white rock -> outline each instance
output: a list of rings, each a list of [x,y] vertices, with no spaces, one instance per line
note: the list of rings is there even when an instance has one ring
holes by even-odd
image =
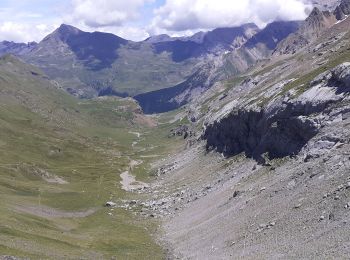
[[[117,204],[111,201],[109,201],[105,203],[105,206],[108,207],[115,207],[116,205]]]

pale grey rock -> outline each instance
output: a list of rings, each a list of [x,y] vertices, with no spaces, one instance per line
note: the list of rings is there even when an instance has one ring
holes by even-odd
[[[109,201],[105,203],[105,206],[108,207],[115,207],[117,204],[115,202]]]

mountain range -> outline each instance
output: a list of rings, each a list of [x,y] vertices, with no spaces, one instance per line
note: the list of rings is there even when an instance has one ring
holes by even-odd
[[[349,1],[344,1],[333,11],[322,11],[317,8],[313,9],[306,21],[274,22],[261,29],[253,24],[246,24],[238,27],[228,28],[220,28],[207,32],[201,32],[189,37],[171,37],[167,35],[154,36],[140,42],[135,42],[127,40],[112,34],[96,32],[90,33],[82,31],[72,26],[62,24],[59,28],[39,42],[26,44],[9,42],[2,42],[0,46],[0,53],[11,53],[32,64],[41,68],[51,79],[56,81],[60,86],[71,94],[83,98],[92,98],[98,96],[132,96],[139,101],[146,113],[163,112],[180,106],[187,103],[192,97],[192,93],[199,93],[204,91],[213,84],[209,81],[196,81],[198,74],[211,75],[214,80],[231,78],[245,71],[258,62],[268,58],[272,55],[282,55],[293,53],[318,37],[321,32],[349,14]],[[138,71],[136,76],[134,70]]]
[[[34,65],[40,67],[48,75],[70,93],[79,97],[88,98],[105,95],[131,96],[174,86],[184,81],[199,69],[209,59],[215,59],[236,50],[240,50],[241,54],[242,65],[238,63],[232,64],[227,74],[241,71],[251,64],[258,58],[265,57],[275,46],[281,40],[298,29],[298,22],[276,22],[261,30],[255,24],[248,24],[232,28],[221,28],[205,33],[198,33],[192,37],[172,38],[164,35],[147,39],[141,42],[132,42],[111,34],[98,32],[88,33],[68,25],[62,25],[51,34],[38,43],[22,44],[3,42],[0,53],[11,53]],[[137,76],[133,73],[135,69],[139,72]]]
[[[108,33],[86,32],[64,24],[38,43],[23,44],[4,41],[0,46],[0,132],[0,260],[51,259],[347,259],[349,255],[350,176],[350,32],[349,1],[318,0],[305,21],[275,21],[262,28],[249,24],[231,28],[220,28],[186,37],[154,36],[140,42],[133,42]]]

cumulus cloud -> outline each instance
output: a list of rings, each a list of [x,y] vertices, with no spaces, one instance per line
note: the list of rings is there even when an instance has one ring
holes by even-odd
[[[148,0],[112,0],[72,0],[72,12],[70,15],[70,19],[73,21],[79,21],[83,23],[87,26],[95,28],[101,27],[122,26],[124,23],[135,20],[139,17],[139,11]]]
[[[175,36],[189,35],[200,30],[207,30],[219,27],[235,26],[254,21],[260,27],[275,20],[300,20],[306,17],[306,9],[312,7],[307,3],[311,0],[75,0],[53,1],[57,4],[52,4],[51,0],[40,0],[41,5],[31,5],[32,1],[26,0],[14,0],[0,8],[0,40],[11,40],[21,42],[38,41],[58,27],[62,23],[70,24],[86,31],[97,31],[110,32],[131,40],[142,40],[151,35],[165,33]],[[19,8],[17,3],[27,2],[26,8]]]
[[[240,25],[246,23],[253,22],[262,27],[268,23],[277,20],[300,20],[304,19],[310,6],[301,0],[241,0],[237,1],[227,0],[167,0],[164,5],[155,10],[155,16],[150,27],[151,34],[164,30],[176,32],[181,31],[203,29],[210,29],[218,27],[227,27]]]
[[[91,32],[95,31],[102,32],[111,33],[128,40],[138,41],[143,40],[149,37],[150,36],[146,29],[141,27],[129,25],[119,26],[114,26],[96,27],[94,28],[86,26],[83,24],[74,24],[74,27],[75,26],[82,30],[87,32]]]
[[[49,26],[45,24],[35,24],[37,25],[23,23],[9,22],[2,22],[0,25],[0,41],[4,40],[18,42],[22,42],[39,41],[54,29],[58,25],[53,25]]]
[[[92,31],[109,32],[130,40],[141,40],[149,37],[149,35],[145,28],[146,26],[139,21],[143,19],[141,14],[145,5],[153,3],[155,0],[96,0],[71,0],[71,4],[66,10],[66,14],[62,18],[63,22],[77,27],[85,31]]]

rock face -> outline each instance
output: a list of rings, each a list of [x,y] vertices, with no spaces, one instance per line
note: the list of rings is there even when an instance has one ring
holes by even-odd
[[[342,0],[341,4],[335,9],[334,13],[337,19],[338,20],[342,20],[346,18],[346,16],[350,14],[350,0]]]
[[[191,130],[189,125],[179,125],[179,126],[173,129],[171,129],[169,136],[170,137],[178,136],[182,136],[185,139],[194,135],[194,132]]]
[[[115,207],[117,204],[115,202],[109,201],[105,203],[105,206],[108,207]]]
[[[241,107],[208,125],[202,137],[207,142],[206,146],[208,150],[215,150],[227,156],[236,155],[244,151],[248,157],[252,157],[259,162],[264,163],[263,154],[267,153],[270,158],[279,158],[297,154],[312,137],[316,135],[323,126],[334,119],[329,116],[330,111],[328,108],[332,106],[332,110],[343,101],[349,98],[350,86],[350,63],[344,63],[331,70],[321,74],[310,83],[309,89],[297,97],[290,99],[283,97],[272,101],[263,108],[250,107],[246,108]],[[348,106],[341,106],[338,115],[347,113],[349,108]]]
[[[342,64],[330,72],[330,74],[326,74],[326,76],[330,77],[330,82],[334,84],[336,86],[338,86],[344,89],[345,90],[350,91],[350,62],[348,62],[343,64]]]
[[[234,114],[207,128],[203,138],[207,140],[207,150],[213,149],[227,156],[234,156],[244,151],[248,157],[252,157],[261,163],[265,162],[262,155],[267,152],[270,159],[279,158],[298,153],[301,149],[317,132],[319,128],[318,122],[302,115],[306,112],[302,107],[299,112],[297,107],[289,105],[276,113],[271,114],[265,110],[253,111],[249,111],[241,110]]]
[[[329,28],[337,22],[335,15],[329,11],[321,11],[319,8],[315,7],[308,17],[301,25],[298,31],[290,35],[279,44],[274,52],[280,54],[290,54],[294,53],[300,49],[300,48],[304,47],[315,39],[320,36],[320,35],[325,29]]]
[[[321,11],[318,1],[315,1],[318,7],[314,7],[314,8],[306,20],[303,22],[298,31],[290,35],[285,39],[279,43],[274,53],[277,54],[292,54],[296,52],[300,49],[306,46],[311,42],[321,35],[324,30],[330,28],[338,22],[343,20],[349,16],[350,12],[350,0],[343,0],[341,1],[332,1],[332,3],[323,3],[324,9],[323,7]],[[337,7],[333,8],[334,4]]]

